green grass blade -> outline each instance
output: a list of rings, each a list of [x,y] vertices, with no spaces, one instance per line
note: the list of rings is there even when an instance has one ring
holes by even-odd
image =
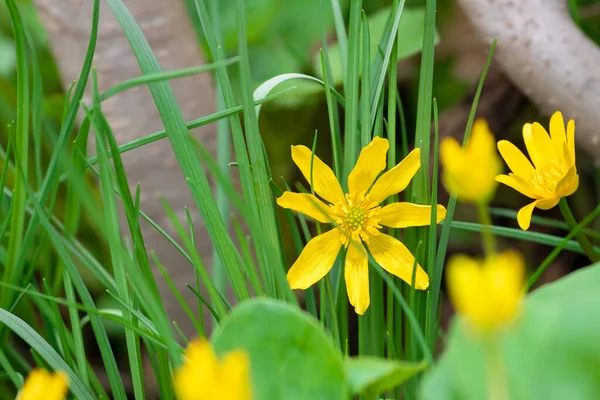
[[[374,74],[372,78],[375,80],[372,87],[371,98],[371,126],[373,126],[379,100],[381,101],[386,72],[389,65],[397,66],[397,44],[398,28],[405,4],[405,0],[394,0],[392,11],[390,18],[392,18],[392,24],[389,33],[382,36],[381,43],[386,42],[383,48],[383,59],[376,57],[373,68]],[[390,88],[392,84],[390,80]],[[392,58],[392,53],[395,56]]]
[[[2,281],[12,283],[18,277],[20,265],[18,258],[23,244],[23,235],[25,224],[25,215],[26,193],[23,182],[28,180],[29,130],[29,107],[30,103],[29,96],[29,74],[28,51],[24,26],[15,0],[7,0],[6,5],[9,12],[15,40],[17,79],[17,110],[16,123],[12,140],[15,146],[15,157],[21,161],[23,168],[14,170],[14,184],[11,208],[11,216],[10,235],[8,239],[6,264],[2,276]],[[4,291],[0,293],[0,306],[6,307],[10,303],[10,299]]]
[[[439,299],[439,294],[443,272],[447,248],[450,237],[450,233],[452,225],[455,207],[456,207],[456,196],[451,195],[447,207],[447,211],[440,236],[436,258],[435,272],[431,287],[431,305],[437,307]],[[482,73],[473,101],[467,123],[463,140],[463,146],[465,146],[470,136],[472,125],[474,120],[477,107],[481,94],[487,73],[493,57],[496,42],[494,41],[490,49],[487,60]]]
[[[205,332],[204,327],[200,324],[198,320],[183,298],[182,294],[173,282],[170,276],[154,252],[150,252],[155,264],[158,268],[170,289],[180,304],[182,308],[194,326],[197,332],[205,336]]]
[[[65,149],[68,142],[68,138],[76,119],[80,104],[88,79],[95,50],[98,32],[99,12],[99,0],[94,0],[90,38],[84,61],[77,85],[71,101],[62,124],[59,136],[55,144],[53,152],[49,161],[45,178],[39,191],[39,204],[46,204],[51,194],[57,192],[56,189],[57,182],[56,177],[59,171],[58,163],[65,160]],[[24,236],[22,248],[28,249],[33,247],[34,240],[36,240],[37,229],[40,223],[40,217],[37,213],[43,208],[35,208]],[[18,265],[24,265],[28,252],[23,250],[19,256]]]
[[[600,204],[595,209],[578,223],[573,230],[571,230],[568,234],[551,252],[544,260],[528,280],[527,285],[529,291],[546,269],[565,247],[578,232],[582,230],[582,228],[593,222],[598,215],[600,215]]]
[[[430,146],[433,86],[434,53],[435,43],[435,18],[436,0],[426,0],[426,11],[425,32],[423,41],[419,82],[418,104],[417,111],[415,141],[415,146],[421,149],[421,168],[418,172],[414,180],[414,192],[417,197],[417,201],[421,201],[426,204],[429,203],[429,175]]]
[[[236,106],[213,114],[186,122],[186,128],[190,130],[216,122],[239,113],[243,110],[243,106]],[[124,153],[155,142],[167,138],[167,130],[161,130],[133,140],[118,147],[119,153]],[[267,96],[257,101],[256,104],[263,104],[293,90],[295,88],[289,88]],[[98,160],[96,156],[88,158],[88,162],[92,165],[95,165]]]
[[[361,91],[362,95],[361,110],[361,119],[360,142],[361,148],[367,147],[371,140],[371,115],[370,102],[368,101],[370,90],[370,79],[371,75],[370,66],[370,35],[368,19],[365,13],[363,11],[362,18],[362,70],[362,86]]]
[[[217,161],[219,166],[222,171],[228,173],[230,168],[228,164],[231,160],[231,134],[228,120],[222,119],[217,122]],[[222,262],[218,254],[218,249],[213,247],[213,267],[212,276],[215,286],[219,292],[224,293],[227,291],[226,272]],[[229,228],[231,219],[230,212],[230,201],[226,192],[221,185],[217,185],[216,196],[217,205],[223,219],[225,225]],[[210,5],[210,11],[213,22],[214,20],[215,34],[219,42],[222,42],[219,2],[216,0],[211,0]],[[226,109],[225,99],[217,76],[215,72],[214,77],[216,95],[217,111]],[[192,18],[194,22],[194,28],[197,34],[201,34],[202,28],[201,24],[197,16],[193,11],[193,2],[187,1],[192,7],[188,7],[191,17],[196,16],[196,18]],[[199,282],[198,276],[195,281]]]
[[[339,119],[339,113],[336,102],[334,104],[332,93],[329,82],[331,81],[331,69],[325,52],[326,45],[323,38],[324,47],[320,54],[321,58],[322,71],[324,78],[324,87],[328,112],[328,118],[330,129],[332,147],[333,163],[333,168],[334,172],[337,177],[341,176],[341,171],[342,167],[341,162],[342,141],[341,136],[341,131]]]
[[[240,257],[226,229],[212,194],[212,190],[201,166],[189,143],[189,135],[182,114],[172,90],[167,82],[152,82],[149,87],[166,130],[174,152],[195,202],[204,221],[212,242],[217,246],[221,258],[227,269],[235,294],[240,300],[248,298],[250,294],[239,269]],[[106,0],[127,37],[141,69],[144,74],[153,74],[161,72],[159,64],[139,26],[121,0]]]
[[[563,221],[534,215],[532,215],[531,222],[532,224],[536,224],[542,226],[556,228],[567,231],[571,230],[570,229],[567,223]],[[490,211],[493,216],[496,216],[509,218],[515,221],[517,220],[517,211],[509,209],[495,207],[491,207]],[[600,239],[600,233],[592,229],[586,228],[581,231],[588,236],[592,237],[596,239]]]
[[[492,233],[499,236],[541,244],[553,247],[559,246],[564,238],[552,235],[528,231],[523,231],[519,229],[510,228],[498,226],[491,226],[490,229]],[[458,221],[452,221],[451,226],[456,229],[474,232],[483,232],[484,228],[482,224]],[[565,244],[563,248],[580,254],[585,254],[578,242],[572,240]],[[594,249],[599,252],[599,247],[595,246]]]
[[[433,99],[434,123],[433,170],[431,192],[431,213],[427,262],[428,273],[432,280],[436,281],[441,280],[441,271],[436,270],[437,213],[438,164],[439,136],[439,124],[438,109],[436,99]],[[439,294],[433,297],[431,293],[427,296],[426,325],[426,329],[427,341],[433,354],[435,351],[435,342],[437,338],[437,332],[438,328],[437,321],[437,315]],[[432,300],[436,300],[435,304]]]
[[[129,305],[132,301],[127,281],[127,273],[125,265],[133,265],[132,260],[124,258],[122,254],[121,235],[119,225],[119,218],[115,196],[113,192],[113,170],[110,165],[106,146],[107,134],[102,123],[99,94],[97,88],[97,77],[94,69],[92,80],[92,89],[94,108],[91,118],[96,136],[96,147],[99,157],[101,192],[103,201],[107,238],[109,245],[113,269],[117,286],[117,292],[124,302]],[[139,339],[133,331],[126,329],[125,333],[128,357],[135,398],[140,399],[145,398],[140,344]],[[126,321],[132,324],[136,323],[131,313],[123,309],[123,314]],[[131,205],[125,202],[125,213],[130,215]],[[121,180],[125,178],[122,170],[120,171]],[[136,232],[132,232],[136,241]],[[114,157],[116,165],[116,160],[121,158]],[[126,193],[130,195],[128,188]],[[128,200],[131,204],[131,196]]]
[[[19,318],[5,310],[0,308],[0,321],[27,343],[30,346],[56,371],[64,371],[69,378],[69,385],[71,393],[79,399],[87,399],[92,400],[95,398],[75,373],[60,356],[34,329]]]
[[[424,355],[426,361],[431,364],[433,361],[433,357],[427,345],[427,341],[417,318],[412,309],[411,309],[398,288],[387,274],[387,272],[383,271],[373,260],[369,259],[370,268],[371,267],[378,273],[388,286],[388,290],[392,291],[396,300],[401,307],[410,323],[411,329]]]
[[[339,0],[330,0],[330,2],[334,19],[334,26],[335,28],[337,41],[340,49],[341,59],[342,75],[346,76],[347,65],[348,45],[348,38],[346,33],[346,29],[342,12],[342,8],[340,4]]]
[[[345,94],[346,103],[344,133],[344,158],[343,163],[344,167],[341,181],[342,187],[346,187],[347,183],[347,177],[354,166],[358,156],[359,148],[358,126],[359,114],[359,86],[360,64],[360,50],[361,44],[360,37],[362,0],[351,0],[350,10],[349,33],[347,60],[347,68],[345,76]]]
[[[39,202],[35,201],[35,197],[33,192],[26,181],[23,183],[28,195],[31,199],[40,223],[51,241],[60,259],[62,259],[83,304],[89,309],[95,309],[94,302],[87,287],[76,266],[70,258],[60,238],[61,237],[52,225],[43,210]],[[125,400],[126,396],[118,368],[104,326],[97,315],[91,315],[90,319],[92,326],[104,364],[111,389],[114,398],[118,400]],[[17,163],[17,169],[21,166]]]
[[[154,73],[130,79],[119,83],[106,91],[100,95],[100,101],[102,102],[115,95],[135,87],[149,84],[155,82],[159,82],[165,80],[170,80],[195,75],[200,73],[214,70],[214,69],[230,65],[238,61],[237,57],[205,65],[185,68],[172,71]]]
[[[250,73],[249,56],[246,32],[245,9],[244,0],[237,0],[238,49],[240,56],[241,88],[244,110],[244,125],[250,160],[252,166],[251,171],[254,176],[256,194],[258,217],[263,229],[263,234],[265,238],[265,246],[269,248],[263,248],[266,265],[267,276],[263,277],[267,287],[269,281],[273,280],[273,289],[270,294],[279,298],[285,298],[292,295],[284,274],[284,269],[277,227],[273,195],[269,186],[270,175],[262,141],[258,127],[258,118],[253,106],[252,89],[252,79]]]

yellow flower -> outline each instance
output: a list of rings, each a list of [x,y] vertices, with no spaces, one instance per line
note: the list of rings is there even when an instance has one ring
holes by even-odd
[[[513,321],[519,313],[524,295],[524,280],[525,268],[524,261],[521,255],[513,251],[507,251],[500,254],[495,254],[483,260],[474,259],[464,255],[453,256],[448,263],[447,272],[447,283],[450,298],[457,312],[465,317],[471,327],[480,332],[491,331],[506,325]]]
[[[51,373],[42,369],[34,369],[28,376],[22,389],[17,399],[20,400],[61,400],[65,399],[68,389],[68,377],[62,372]]]
[[[569,121],[565,132],[565,126],[562,114],[557,111],[550,119],[550,136],[539,123],[525,124],[523,128],[523,136],[525,144],[533,165],[516,146],[509,142],[504,140],[498,142],[498,150],[513,173],[497,176],[496,180],[535,200],[519,210],[517,218],[520,228],[524,230],[529,229],[532,212],[535,207],[540,209],[547,210],[557,205],[561,198],[569,196],[576,191],[579,181],[575,163],[575,147],[574,138],[575,124],[573,120]]]
[[[179,400],[211,400],[215,399],[232,400],[248,400],[252,399],[248,356],[245,351],[235,350],[225,355],[222,359],[218,359],[209,342],[204,339],[197,339],[190,343],[186,351],[186,359],[182,367],[176,371],[174,378],[176,391]]]
[[[388,197],[404,190],[420,167],[420,151],[416,148],[400,163],[376,179],[385,168],[389,145],[387,140],[377,137],[361,151],[358,161],[348,178],[349,193],[345,195],[332,170],[314,154],[311,178],[311,152],[306,146],[292,146],[292,158],[314,190],[327,204],[313,194],[286,192],[276,201],[280,206],[300,212],[320,222],[333,224],[335,228],[310,240],[287,274],[287,279],[292,289],[306,289],[325,276],[332,267],[342,247],[346,247],[345,266],[345,279],[349,300],[357,313],[362,315],[370,305],[368,274],[368,257],[363,241],[375,260],[381,267],[410,284],[416,259],[399,240],[379,231],[383,226],[398,228],[430,225],[431,206],[399,202],[380,207],[380,203]],[[429,278],[425,271],[417,264],[415,287],[424,291],[429,285]],[[446,211],[443,206],[437,205],[437,223],[445,217]]]
[[[487,203],[492,196],[497,186],[494,177],[501,172],[501,163],[495,148],[495,141],[486,121],[482,119],[478,119],[474,122],[471,137],[465,149],[452,137],[444,138],[440,145],[440,156],[443,167],[442,181],[449,192],[454,193],[460,200],[476,203]]]

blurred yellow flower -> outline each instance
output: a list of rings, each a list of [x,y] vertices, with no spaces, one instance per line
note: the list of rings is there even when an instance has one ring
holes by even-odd
[[[231,400],[252,400],[249,361],[247,353],[241,350],[235,350],[225,355],[222,359],[218,359],[209,342],[204,339],[196,339],[189,344],[185,355],[186,359],[182,367],[175,372],[174,378],[177,395],[179,400],[212,400],[216,399]]]
[[[474,330],[481,332],[491,331],[511,323],[520,312],[524,291],[525,264],[521,255],[513,251],[507,251],[489,256],[484,260],[471,258],[465,255],[456,255],[449,260],[447,268],[447,284],[450,298],[457,312],[463,316]]]
[[[345,280],[349,299],[357,314],[364,314],[370,303],[368,273],[368,258],[364,243],[377,263],[387,271],[410,284],[416,259],[398,239],[379,231],[382,227],[401,228],[430,225],[431,207],[404,202],[395,202],[382,207],[378,205],[387,198],[404,190],[420,167],[420,150],[415,149],[397,165],[377,178],[385,168],[389,144],[387,140],[377,137],[361,151],[358,161],[348,177],[349,194],[345,194],[332,170],[305,146],[292,146],[292,158],[308,182],[312,182],[315,193],[326,202],[311,194],[286,192],[276,201],[280,206],[300,212],[322,223],[332,223],[335,228],[310,240],[287,274],[287,279],[292,289],[306,289],[324,277],[332,267],[342,247],[346,247],[345,264]],[[420,265],[416,264],[415,288],[425,290],[429,285],[429,277]],[[436,209],[437,223],[445,217],[446,209],[439,204]]]
[[[525,124],[523,128],[523,136],[525,144],[533,165],[516,146],[509,142],[504,140],[498,142],[498,150],[513,173],[497,176],[496,180],[535,200],[518,211],[518,222],[521,229],[525,230],[529,229],[532,212],[535,207],[540,209],[547,210],[557,205],[561,198],[566,197],[575,192],[578,186],[579,180],[575,163],[575,144],[574,140],[575,124],[573,120],[569,121],[565,132],[565,126],[562,114],[557,111],[550,119],[550,136],[540,123]]]
[[[465,149],[453,137],[445,137],[440,144],[440,157],[443,168],[442,180],[447,190],[457,196],[460,200],[475,203],[488,203],[498,185],[494,179],[501,171],[501,163],[495,147],[495,141],[486,121],[482,119],[478,119],[474,122],[470,139]]]
[[[65,399],[67,394],[69,385],[68,378],[64,372],[57,372],[51,373],[43,369],[34,369],[27,378],[22,389],[21,390],[17,400],[61,400]]]

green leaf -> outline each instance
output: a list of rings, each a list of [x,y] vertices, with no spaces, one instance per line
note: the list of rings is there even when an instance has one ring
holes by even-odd
[[[398,26],[397,59],[402,60],[419,53],[422,48],[425,29],[425,8],[411,8],[405,7],[402,12],[402,16]],[[371,61],[382,51],[378,47],[385,29],[386,23],[389,17],[391,11],[391,7],[386,7],[371,15],[368,18],[370,30],[370,51]],[[341,83],[343,79],[342,68],[342,63],[339,44],[330,45],[328,51],[329,59],[333,80],[332,84],[337,85]],[[322,77],[320,54],[315,54],[313,58],[313,67],[319,77]],[[435,39],[435,43],[439,43],[439,35],[436,30]]]
[[[212,336],[215,351],[221,356],[230,351],[237,349],[244,349],[248,352],[251,362],[253,389],[256,400],[266,400],[283,398],[287,400],[314,400],[347,399],[347,390],[344,369],[341,355],[331,340],[322,330],[316,320],[296,307],[270,299],[251,299],[235,308],[231,315],[224,319]]]
[[[597,367],[600,363],[600,347],[597,342],[600,335],[600,320],[594,317],[600,313],[600,297],[597,290],[600,285],[600,264],[596,264],[573,273],[554,283],[546,285],[528,296],[522,315],[516,323],[498,342],[501,364],[505,372],[505,381],[497,383],[507,388],[508,399],[562,399],[566,398],[595,399],[600,391],[600,381]],[[487,398],[487,372],[484,344],[469,332],[461,320],[456,320],[452,327],[446,351],[439,363],[426,378],[422,387],[422,399],[478,399]]]
[[[348,358],[345,363],[345,368],[348,379],[349,388],[352,394],[357,394],[367,392],[372,395],[376,396],[383,392],[394,388],[426,368],[428,363],[424,362],[414,363],[389,360],[372,357]]]

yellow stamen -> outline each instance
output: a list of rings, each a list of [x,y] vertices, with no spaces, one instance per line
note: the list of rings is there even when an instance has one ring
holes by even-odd
[[[362,207],[358,206],[354,206],[349,209],[346,214],[344,221],[344,226],[348,229],[353,231],[363,227],[363,225],[367,217],[365,211]]]
[[[543,164],[541,168],[536,169],[531,177],[530,182],[535,190],[539,191],[541,193],[553,193],[558,183],[565,175],[567,171],[557,162],[554,161]]]

